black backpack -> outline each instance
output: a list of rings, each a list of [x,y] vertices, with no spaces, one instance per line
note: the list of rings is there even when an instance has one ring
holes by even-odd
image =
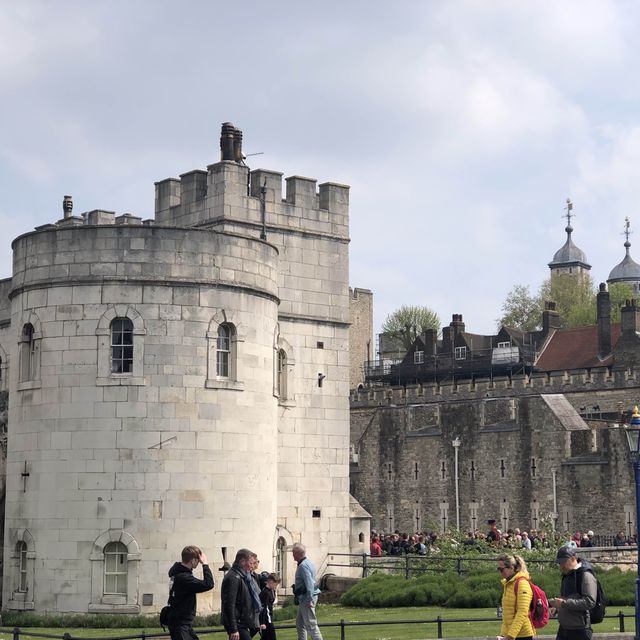
[[[597,624],[602,622],[605,616],[606,611],[607,599],[600,582],[594,572],[590,569],[585,568],[576,571],[578,592],[582,595],[582,581],[584,572],[589,571],[596,579],[596,588],[597,592],[595,606],[589,610],[591,624]]]

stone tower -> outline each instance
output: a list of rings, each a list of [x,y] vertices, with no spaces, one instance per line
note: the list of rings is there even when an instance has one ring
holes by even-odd
[[[565,229],[567,236],[566,242],[554,255],[552,260],[548,265],[551,271],[551,275],[562,274],[568,274],[580,277],[584,276],[591,269],[591,265],[587,261],[585,253],[574,244],[572,238],[573,227],[571,225],[571,219],[575,214],[572,213],[573,205],[570,199],[566,200],[566,209],[567,225]]]
[[[231,560],[238,547],[253,547],[265,568],[281,571],[284,585],[291,585],[290,544],[302,540],[320,568],[328,553],[349,550],[349,384],[348,187],[307,178],[287,177],[284,199],[281,172],[248,169],[242,155],[242,133],[230,123],[224,123],[220,162],[157,183],[154,221],[98,210],[73,217],[70,197],[65,197],[64,218],[14,240],[10,325],[0,325],[0,346],[10,357],[3,599],[4,608],[88,612],[153,612],[165,603],[168,569],[186,543],[203,546],[215,566],[222,564],[221,547]],[[202,611],[216,609],[220,585],[199,601]]]
[[[640,294],[640,265],[633,260],[630,254],[630,248],[631,244],[629,240],[629,236],[632,232],[630,230],[630,222],[628,216],[625,220],[625,231],[623,232],[626,238],[624,245],[625,249],[625,256],[621,262],[613,268],[609,275],[607,282],[609,284],[622,283],[626,283],[632,286],[635,294]]]

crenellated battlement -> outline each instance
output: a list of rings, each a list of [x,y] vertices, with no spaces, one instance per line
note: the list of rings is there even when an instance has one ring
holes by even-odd
[[[361,408],[375,406],[439,402],[443,401],[521,396],[545,393],[569,393],[631,388],[640,386],[640,372],[634,372],[630,369],[615,371],[604,367],[595,369],[580,369],[550,372],[538,372],[527,374],[471,380],[434,382],[404,387],[362,387],[351,392],[351,408]]]
[[[283,173],[265,169],[251,170],[244,162],[242,154],[225,137],[225,126],[223,126],[222,146],[222,159],[203,170],[194,170],[180,175],[179,179],[169,178],[155,183],[155,221],[164,225],[192,226],[215,225],[230,223],[263,231],[270,228],[294,230],[348,238],[349,186],[332,182],[317,183],[317,179],[296,175],[284,178],[283,191]]]

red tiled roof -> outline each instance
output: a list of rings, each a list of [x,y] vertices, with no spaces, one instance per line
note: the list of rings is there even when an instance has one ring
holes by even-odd
[[[589,326],[566,329],[557,329],[548,340],[542,351],[535,362],[535,367],[540,370],[550,371],[609,366],[614,359],[610,356],[604,360],[598,359],[597,326]],[[621,333],[621,327],[618,323],[611,325],[611,341],[613,349]]]

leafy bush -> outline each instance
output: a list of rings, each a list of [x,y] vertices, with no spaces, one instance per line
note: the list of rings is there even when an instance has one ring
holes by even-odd
[[[462,608],[494,607],[501,601],[502,587],[493,562],[482,566],[462,575],[452,570],[442,573],[433,573],[425,574],[406,580],[404,576],[375,573],[369,577],[360,581],[344,594],[340,600],[343,606],[364,607],[440,606]],[[596,573],[601,583],[610,605],[634,605],[635,572],[623,572],[618,567],[607,571],[596,569]],[[551,565],[536,565],[530,567],[532,580],[551,597],[559,595],[561,576],[555,564]]]

